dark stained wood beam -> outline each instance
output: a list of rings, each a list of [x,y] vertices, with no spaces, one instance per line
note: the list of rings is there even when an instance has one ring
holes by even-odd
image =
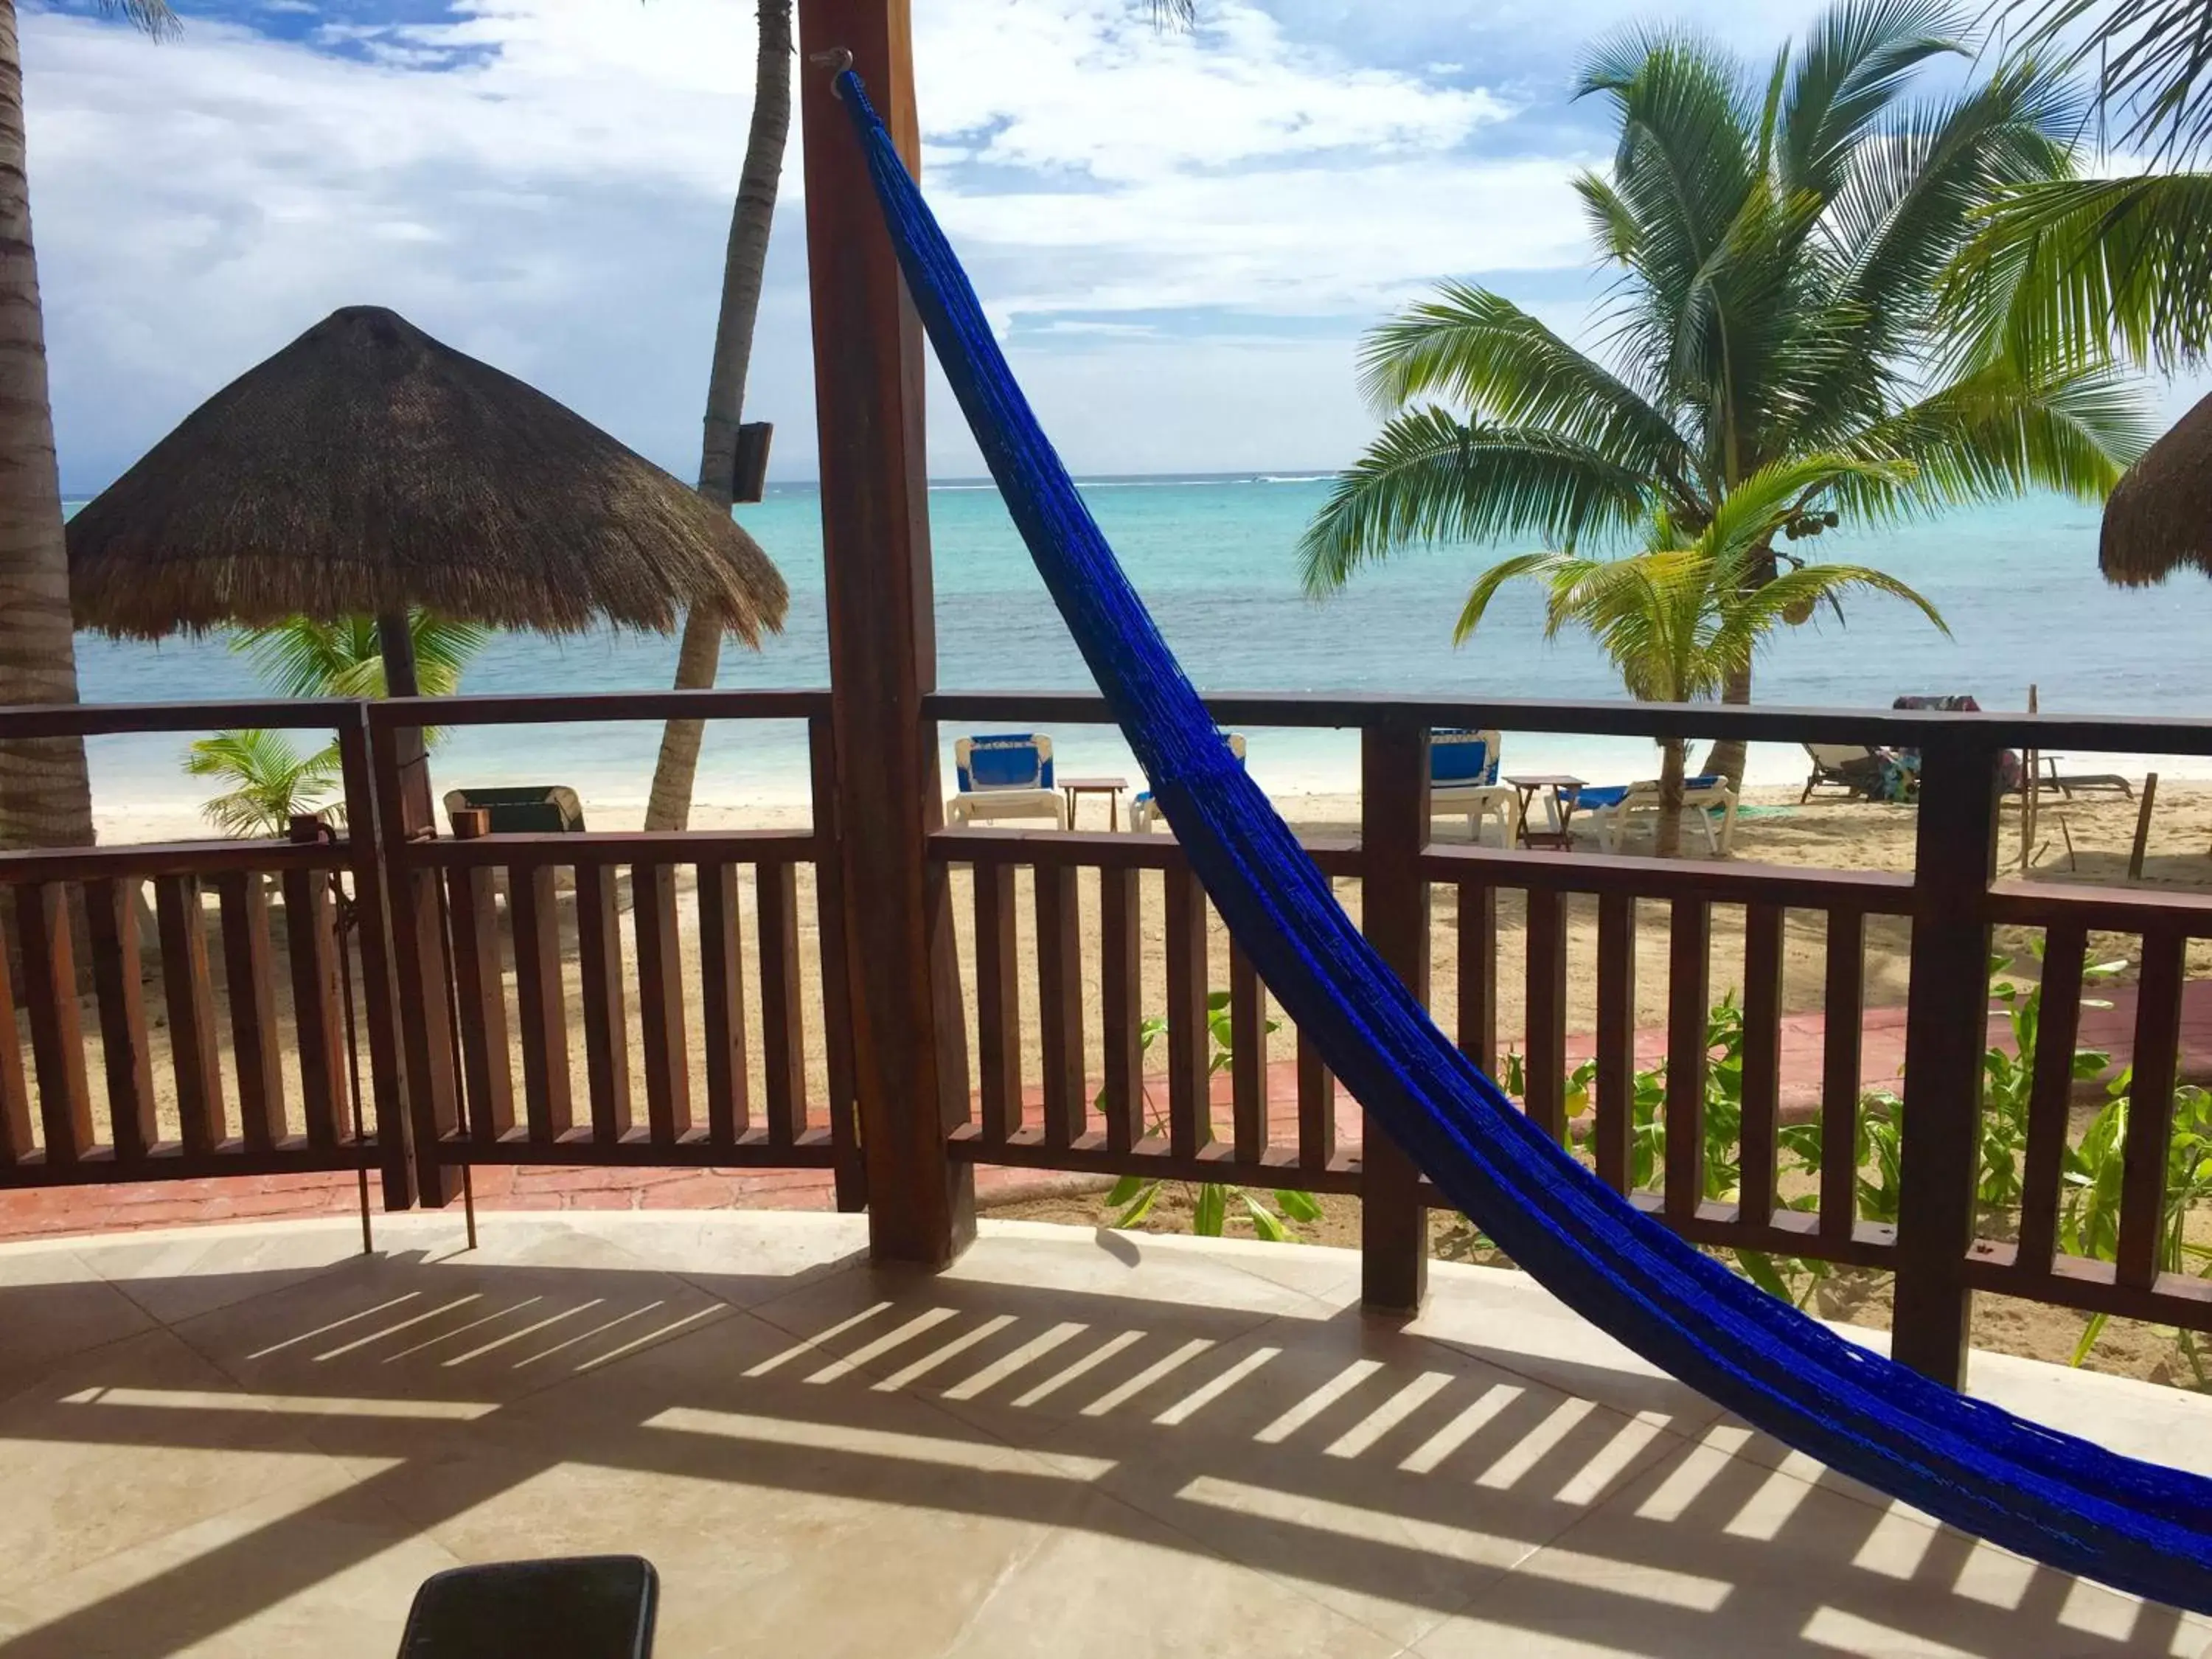
[[[872,1248],[878,1260],[936,1266],[950,1262],[974,1235],[972,1170],[948,1156],[947,1133],[967,1115],[967,1064],[946,872],[928,857],[928,836],[942,824],[936,734],[924,706],[936,676],[925,465],[923,341],[868,180],[864,157],[820,54],[848,52],[911,167],[918,164],[919,142],[907,0],[801,0],[799,76],[836,784],[854,1083],[866,1164]]]

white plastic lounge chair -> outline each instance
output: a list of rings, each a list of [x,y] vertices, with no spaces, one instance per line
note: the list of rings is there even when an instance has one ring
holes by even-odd
[[[1444,728],[1431,730],[1429,741],[1430,815],[1466,814],[1472,842],[1480,842],[1483,820],[1494,811],[1499,822],[1501,845],[1512,846],[1518,826],[1519,797],[1513,787],[1498,782],[1502,744],[1498,731]]]
[[[1165,825],[1165,817],[1158,807],[1152,792],[1148,788],[1133,797],[1130,811],[1130,827],[1133,831],[1150,831],[1156,824]],[[1246,739],[1243,733],[1231,732],[1224,735],[1231,752],[1241,764],[1245,762],[1247,751]]]
[[[1065,799],[1054,786],[1051,739],[1040,734],[1023,732],[981,735],[957,739],[954,747],[957,791],[947,804],[947,819],[956,827],[983,819],[1031,817],[1050,818],[1057,830],[1069,828]]]
[[[1662,786],[1655,779],[1626,786],[1585,787],[1577,792],[1576,804],[1598,833],[1601,850],[1611,854],[1621,851],[1632,815],[1650,817],[1656,828]],[[1721,775],[1701,775],[1684,781],[1683,811],[1686,818],[1703,830],[1708,852],[1718,857],[1729,850],[1737,809],[1737,798]],[[1715,809],[1722,812],[1721,823],[1717,831],[1712,815]]]

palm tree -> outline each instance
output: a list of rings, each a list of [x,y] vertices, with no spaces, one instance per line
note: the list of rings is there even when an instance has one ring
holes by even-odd
[[[2051,180],[2012,187],[1984,211],[1978,233],[1958,259],[1944,291],[1978,348],[2073,366],[2100,361],[2115,347],[2127,360],[2168,369],[2202,363],[2212,341],[2212,173],[2190,170],[2212,151],[2212,9],[2201,0],[2010,0],[1999,12],[2024,20],[2021,51],[2047,50],[2065,37],[2075,41],[2069,64],[2094,64],[2100,111],[2120,116],[2119,146],[2146,149],[2161,170],[2133,176]]]
[[[1748,672],[1753,656],[1778,623],[1804,619],[1822,602],[1837,608],[1846,592],[1869,589],[1905,599],[1948,635],[1942,618],[1925,599],[1894,577],[1860,565],[1804,563],[1762,580],[1754,579],[1779,531],[1814,501],[1844,486],[1892,488],[1905,485],[1905,469],[1824,455],[1771,463],[1731,490],[1704,527],[1692,534],[1664,507],[1654,515],[1645,550],[1608,561],[1555,551],[1520,556],[1495,565],[1477,579],[1457,622],[1454,639],[1462,643],[1478,629],[1498,591],[1512,580],[1533,579],[1548,588],[1547,638],[1554,638],[1571,626],[1587,631],[1607,653],[1631,696],[1644,701],[1680,703],[1712,698]],[[1671,857],[1679,850],[1686,743],[1662,738],[1657,852]]]
[[[255,728],[224,732],[190,744],[184,763],[188,775],[228,781],[232,788],[203,805],[204,816],[229,836],[285,835],[295,815],[342,813],[342,804],[325,802],[342,778],[341,754],[335,742],[303,757],[280,732]],[[383,655],[375,619],[354,616],[326,622],[296,617],[276,624],[236,631],[230,648],[250,658],[261,678],[285,697],[380,698],[386,695]],[[466,665],[488,641],[493,631],[479,623],[458,621],[417,608],[409,613],[420,690],[426,696],[448,696],[457,691]],[[425,743],[435,743],[439,732],[425,732]]]
[[[259,675],[283,697],[381,698],[386,695],[384,659],[375,619],[351,616],[326,622],[301,617],[234,633],[230,648],[249,657]],[[467,665],[489,641],[493,631],[482,624],[453,619],[416,608],[409,614],[420,693],[434,697],[455,693]]]
[[[1742,576],[1757,588],[1794,562],[1779,547],[1850,519],[1885,519],[2046,487],[2100,500],[2146,441],[2137,396],[2107,368],[2024,366],[1997,354],[1954,364],[1932,289],[1972,228],[1974,209],[2005,185],[2064,178],[2079,108],[2061,79],[2016,61],[1947,100],[1906,99],[1919,66],[1960,50],[1958,17],[1937,0],[1844,0],[1758,79],[1694,36],[1635,32],[1594,52],[1576,92],[1611,104],[1620,135],[1609,172],[1584,173],[1577,185],[1600,254],[1618,270],[1599,349],[1585,351],[1493,291],[1453,283],[1371,332],[1362,350],[1364,390],[1390,417],[1307,531],[1301,554],[1309,591],[1332,592],[1364,564],[1417,544],[1532,536],[1562,551],[1643,535],[1659,514],[1683,538],[1700,537],[1747,481],[1792,458],[1821,454],[1903,466],[1834,473],[1750,554]],[[1742,744],[1717,744],[1705,768],[1741,778]],[[1728,702],[1749,700],[1752,667],[1746,655],[1722,689]]]
[[[759,0],[755,102],[726,252],[719,313],[707,395],[698,491],[725,512],[731,508],[737,441],[768,247],[791,114],[792,0]],[[666,721],[647,804],[644,826],[650,831],[687,828],[705,722],[694,718]],[[716,682],[724,629],[718,619],[696,613],[685,618],[674,679],[675,690],[710,689]]]
[[[759,39],[754,107],[725,257],[720,304],[708,391],[698,490],[726,511],[730,507],[732,472],[767,252],[790,118],[791,0],[758,0]],[[687,826],[705,722],[694,719],[671,719],[665,725],[644,821],[647,830],[680,830]],[[713,619],[701,616],[686,617],[673,682],[676,690],[712,688],[717,677],[724,631]],[[1195,0],[1148,0],[1156,27],[1189,26],[1194,20]]]
[[[37,270],[28,203],[24,102],[15,0],[0,0],[0,704],[75,702],[78,696],[67,562]],[[81,738],[0,740],[0,848],[90,844],[94,838],[84,747]],[[164,0],[102,0],[103,9],[118,9],[149,34],[160,37],[175,26]]]
[[[301,757],[283,732],[252,729],[223,732],[190,744],[185,768],[191,775],[222,779],[232,787],[203,805],[203,815],[226,835],[235,836],[284,836],[295,816],[343,814],[343,803],[328,799],[339,785],[341,761],[335,744]]]

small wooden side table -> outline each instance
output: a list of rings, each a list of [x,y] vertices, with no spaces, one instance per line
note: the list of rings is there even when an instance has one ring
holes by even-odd
[[[1080,797],[1091,793],[1108,796],[1109,811],[1109,830],[1118,831],[1118,809],[1120,794],[1128,787],[1126,778],[1104,776],[1062,777],[1058,782],[1066,799],[1069,828],[1076,828],[1076,817]]]
[[[1585,781],[1571,775],[1533,775],[1509,776],[1504,781],[1520,793],[1519,840],[1522,847],[1568,851],[1571,849],[1570,823],[1580,790],[1586,787]],[[1539,792],[1547,792],[1547,829],[1532,829],[1530,807]]]

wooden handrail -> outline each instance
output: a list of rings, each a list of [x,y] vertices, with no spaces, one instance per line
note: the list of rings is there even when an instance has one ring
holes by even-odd
[[[345,840],[313,844],[254,839],[0,851],[0,884],[28,884],[250,872],[276,873],[295,870],[342,870],[350,866],[354,854]]]
[[[806,720],[828,714],[831,697],[828,690],[732,688],[690,690],[644,690],[556,694],[471,694],[378,700],[367,705],[369,721],[377,727],[574,723],[583,720],[646,721],[678,718],[714,720]]]
[[[394,848],[395,860],[408,867],[452,868],[742,864],[777,861],[811,862],[824,855],[827,847],[811,831],[750,830],[488,834],[470,838],[414,841]]]
[[[1978,747],[2212,756],[2212,721],[2165,717],[2086,716],[2012,713],[1645,703],[1616,700],[1553,700],[1415,696],[1382,693],[1336,694],[1229,692],[1206,696],[1207,708],[1221,725],[1343,729],[1407,720],[1435,726],[1489,727],[1518,732],[1649,738],[1687,737],[1782,743],[1857,743],[1920,749],[1936,730],[1958,733]],[[1090,691],[993,690],[938,691],[924,700],[925,715],[941,722],[1010,719],[1108,726],[1115,720],[1105,699]]]
[[[16,705],[0,707],[0,731],[12,738],[79,737],[116,734],[207,731],[254,727],[283,729],[340,729],[354,722],[357,703],[340,699],[265,699],[173,702]]]

